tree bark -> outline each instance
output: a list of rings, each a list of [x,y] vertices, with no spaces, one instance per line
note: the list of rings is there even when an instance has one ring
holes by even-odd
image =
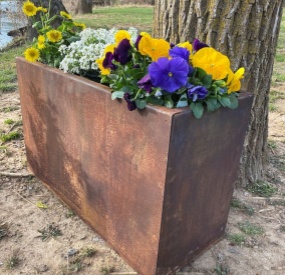
[[[51,17],[57,14],[60,14],[60,10],[61,11],[67,12],[61,0],[51,0],[51,4],[50,17]],[[32,28],[33,23],[31,19],[29,18],[28,22],[27,31],[27,40],[32,41],[34,37],[36,37],[38,36],[37,32],[35,28]],[[33,2],[37,7],[41,6],[47,8],[49,7],[49,4],[50,0],[34,0],[30,1]],[[58,18],[52,22],[52,26],[55,28],[56,28],[61,24],[62,20],[59,18]],[[39,15],[36,16],[36,21],[39,21],[40,19]],[[21,2],[24,2],[26,0],[21,0]]]
[[[93,1],[91,0],[78,0],[77,3],[76,8],[74,12],[76,14],[81,14],[92,13],[92,7]]]
[[[282,14],[283,0],[237,0],[233,1],[221,0],[156,0],[155,6],[154,23],[153,33],[155,37],[162,37],[174,43],[186,41],[192,41],[197,38],[229,56],[232,62],[232,69],[235,70],[240,67],[245,67],[246,73],[241,90],[253,93],[254,97],[251,120],[246,138],[241,164],[240,173],[240,185],[245,186],[263,178],[267,161],[268,113],[268,106],[270,86],[276,48]]]

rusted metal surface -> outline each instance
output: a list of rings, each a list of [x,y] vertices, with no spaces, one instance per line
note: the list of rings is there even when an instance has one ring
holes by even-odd
[[[177,267],[185,265],[188,260],[223,236],[225,228],[242,146],[252,99],[248,95],[241,99],[238,110],[221,110],[205,116],[200,120],[194,119],[187,110],[172,110],[161,107],[148,106],[146,110],[129,112],[123,102],[111,100],[110,91],[103,86],[82,78],[67,74],[38,63],[31,64],[18,57],[17,65],[27,158],[31,170],[40,179],[100,235],[141,275],[172,274]]]

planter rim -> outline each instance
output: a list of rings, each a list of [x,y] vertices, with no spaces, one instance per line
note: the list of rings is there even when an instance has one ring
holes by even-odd
[[[60,75],[64,75],[67,78],[76,80],[78,82],[84,83],[85,85],[89,85],[93,86],[96,85],[97,89],[101,91],[106,91],[110,92],[110,98],[112,89],[107,86],[102,84],[98,82],[96,82],[82,76],[77,75],[69,73],[65,73],[64,71],[57,68],[52,67],[46,64],[38,62],[37,61],[32,63],[28,61],[23,57],[16,57],[16,61],[18,59],[25,62],[29,63],[37,67],[45,67],[46,70],[55,72]],[[171,116],[183,112],[189,112],[189,115],[192,115],[189,107],[177,108],[173,108],[173,109],[158,105],[147,104],[145,108],[149,110],[158,110],[158,111],[166,114]],[[241,91],[238,98],[242,99],[246,97],[253,97],[253,94],[242,91]],[[134,111],[136,111],[140,112],[144,110],[138,109]]]

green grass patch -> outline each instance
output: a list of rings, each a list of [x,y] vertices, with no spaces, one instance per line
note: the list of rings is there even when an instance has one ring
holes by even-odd
[[[4,124],[9,125],[13,124],[14,122],[14,120],[12,119],[8,119],[4,121]]]
[[[38,231],[41,235],[40,234],[40,238],[44,241],[50,238],[55,237],[63,235],[62,234],[61,230],[56,226],[52,225],[54,224],[49,224],[49,225],[42,229],[43,230],[38,230]]]
[[[136,27],[139,31],[143,31],[151,33],[152,29],[153,15],[153,7],[149,6],[119,6],[117,7],[111,7],[97,8],[93,9],[93,14],[79,15],[74,18],[77,21],[85,24],[89,27],[94,28],[104,28],[109,29],[115,27],[119,29],[126,29],[130,27]]]
[[[0,134],[0,140],[3,142],[5,142],[20,138],[22,136],[21,133],[18,132],[18,131],[14,131],[7,134],[3,134],[5,133]]]
[[[248,221],[244,221],[246,222],[238,223],[238,225],[239,229],[244,233],[248,235],[260,235],[264,233],[265,232],[263,228],[259,226],[257,226],[253,224]]]
[[[21,262],[19,256],[19,251],[17,250],[13,250],[9,256],[5,259],[4,263],[4,267],[9,270],[15,269],[15,268],[19,266],[20,262]]]
[[[27,46],[18,46],[20,47],[15,47],[8,50],[2,51],[0,51],[0,92],[8,92],[16,90],[17,88],[16,79],[17,81],[15,57],[22,55],[26,47]]]
[[[14,111],[19,109],[19,107],[17,106],[12,106],[8,107],[5,107],[0,110],[0,112],[2,112],[6,113]]]
[[[241,211],[250,216],[252,216],[254,213],[254,208],[252,206],[246,205],[244,202],[243,204],[240,200],[233,198],[235,199],[232,199],[231,203],[231,207],[240,209]]]
[[[247,188],[248,191],[252,193],[261,197],[270,197],[276,193],[278,189],[271,184],[270,183],[259,180],[257,182],[252,185],[248,187]]]
[[[230,242],[231,245],[240,245],[246,242],[246,240],[245,236],[241,234],[236,233],[234,234],[228,234],[226,237]]]

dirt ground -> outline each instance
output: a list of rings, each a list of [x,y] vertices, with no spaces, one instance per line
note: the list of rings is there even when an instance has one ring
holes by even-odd
[[[20,103],[18,91],[0,94],[0,130],[4,133],[18,131],[22,138],[0,144],[0,199],[0,274],[4,275],[9,274],[70,274],[74,273],[99,275],[104,274],[137,274],[115,252],[78,217],[57,198],[36,178],[28,175],[24,144],[22,134]],[[227,228],[227,236],[245,236],[239,243],[226,237],[206,251],[178,274],[205,274],[266,275],[285,274],[285,126],[285,99],[279,99],[275,102],[276,110],[270,114],[269,137],[269,148],[270,156],[267,175],[267,182],[279,189],[270,199],[254,195],[245,189],[235,190],[234,197],[239,203],[231,208]],[[263,233],[250,235],[242,232],[240,228],[240,223],[248,222],[264,229]],[[274,88],[285,95],[285,86],[278,85]],[[4,124],[9,119],[13,119],[12,124]],[[13,177],[6,174],[13,173]]]

